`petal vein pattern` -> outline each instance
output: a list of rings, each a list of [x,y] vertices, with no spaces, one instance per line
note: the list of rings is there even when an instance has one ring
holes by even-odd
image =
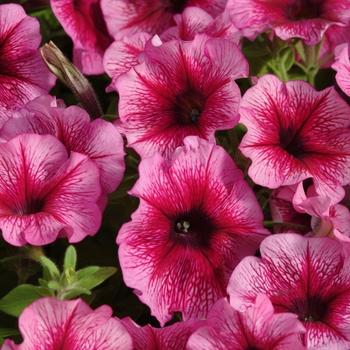
[[[0,226],[4,239],[9,243],[16,246],[21,246],[27,243],[35,245],[44,245],[52,242],[58,237],[68,237],[70,242],[80,241],[87,235],[94,235],[100,226],[102,214],[97,202],[101,194],[100,178],[98,169],[86,156],[72,152],[69,159],[66,149],[55,137],[48,135],[22,134],[5,143],[0,145]]]
[[[248,257],[242,260],[231,276],[227,290],[230,295],[230,303],[234,308],[242,310],[250,307],[259,293],[265,293],[270,299],[274,307],[275,312],[291,312],[297,314],[300,321],[302,321],[306,329],[304,343],[308,349],[322,347],[330,349],[342,343],[346,349],[350,346],[350,325],[348,316],[350,310],[349,297],[350,293],[349,268],[349,245],[340,243],[330,238],[308,238],[295,234],[276,234],[265,239],[260,248],[262,258]]]
[[[129,193],[140,198],[139,208],[132,216],[132,221],[123,225],[118,235],[119,255],[125,283],[134,289],[141,300],[149,306],[162,325],[171,319],[173,312],[178,311],[182,312],[184,320],[203,317],[215,301],[224,296],[228,279],[233,269],[243,257],[254,253],[261,241],[269,232],[262,227],[262,212],[253,193],[243,179],[243,175],[223,149],[195,136],[189,136],[184,141],[185,146],[177,149],[170,163],[157,154],[142,161],[139,167],[140,178]]]
[[[239,147],[244,155],[252,159],[252,164],[249,170],[249,175],[255,183],[271,188],[288,185],[294,185],[307,178],[313,178],[318,194],[332,198],[335,203],[340,201],[344,193],[341,187],[350,182],[350,132],[348,128],[350,124],[350,108],[332,87],[318,92],[308,83],[301,81],[291,81],[284,84],[277,78],[271,75],[267,75],[259,79],[258,84],[247,91],[242,100],[240,109],[241,121],[248,130]]]
[[[214,142],[214,132],[218,130],[227,129],[235,126],[239,121],[238,108],[241,96],[240,91],[234,80],[248,75],[248,64],[237,45],[227,39],[211,38],[204,34],[199,34],[190,42],[185,42],[179,39],[155,47],[150,40],[146,45],[144,61],[118,77],[115,84],[120,97],[119,106],[119,119],[116,124],[120,132],[125,135],[128,141],[128,145],[136,150],[142,158],[150,156],[156,151],[170,159],[175,148],[181,146],[184,138],[189,135],[195,135]]]

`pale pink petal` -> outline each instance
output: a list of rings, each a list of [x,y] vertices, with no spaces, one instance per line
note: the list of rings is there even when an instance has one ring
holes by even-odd
[[[172,17],[176,14],[182,13],[187,6],[196,6],[203,9],[215,17],[223,11],[227,0],[189,0],[185,2],[181,1],[169,2],[165,2],[161,0],[151,0],[147,1],[139,0],[101,0],[101,6],[108,29],[111,34],[116,40],[120,40],[125,35],[129,35],[138,32],[147,32],[152,35],[156,34],[160,35],[165,30],[170,27],[176,25]]]
[[[140,206],[132,216],[132,221],[123,225],[118,235],[119,255],[125,283],[135,290],[141,301],[150,306],[152,314],[156,316],[162,325],[171,319],[173,312],[181,311],[184,320],[194,317],[199,318],[204,316],[214,302],[225,295],[224,288],[233,268],[243,256],[253,254],[258,244],[264,236],[270,233],[260,226],[263,218],[255,197],[247,184],[242,180],[242,173],[237,169],[229,155],[221,148],[196,137],[187,137],[182,148],[177,150],[170,164],[159,155],[144,159],[139,166],[140,178],[130,193],[140,198]]]
[[[338,86],[350,97],[350,70],[349,53],[348,44],[342,44],[336,48],[335,53],[335,63],[332,64],[332,68],[337,71],[336,78],[335,76]]]
[[[258,84],[248,90],[242,99],[240,113],[242,122],[248,130],[241,143],[240,148],[244,155],[252,159],[252,163],[248,173],[255,183],[271,188],[296,184],[307,178],[312,177],[317,191],[321,195],[330,197],[332,201],[339,201],[344,194],[342,187],[350,181],[350,132],[348,128],[350,121],[349,107],[332,87],[319,92],[306,82],[300,81],[290,81],[284,84],[277,78],[271,75],[266,75],[259,79]]]
[[[55,15],[68,35],[72,38],[74,45],[74,64],[86,74],[100,74],[104,72],[102,61],[104,52],[113,41],[108,32],[100,6],[100,0],[51,0],[51,6]]]
[[[202,9],[197,7],[186,7],[182,14],[178,14],[173,17],[177,25],[176,27],[171,27],[161,34],[162,41],[164,42],[179,38],[186,41],[193,40],[196,34],[203,33],[213,37],[219,37],[231,40],[238,45],[242,34],[231,22],[228,11],[225,10],[224,12],[214,19],[211,15]]]
[[[149,325],[142,327],[139,326],[129,318],[122,319],[121,321],[133,339],[134,350],[152,350],[156,349],[179,350],[183,350],[185,347],[188,339],[196,327],[194,318],[183,322],[179,322],[163,328],[154,328]]]
[[[145,61],[119,76],[116,82],[116,86],[120,96],[119,107],[120,118],[116,124],[120,132],[126,135],[128,142],[128,146],[133,147],[142,158],[152,155],[156,150],[169,159],[176,147],[180,146],[184,137],[191,135],[197,135],[210,141],[214,141],[214,131],[230,128],[237,124],[239,117],[237,112],[240,99],[240,92],[234,80],[248,74],[248,65],[237,45],[227,40],[216,38],[211,38],[201,33],[191,42],[176,41],[165,43],[157,47],[148,42],[145,49]]]
[[[217,301],[207,315],[206,327],[198,329],[190,338],[187,349],[224,349],[233,348],[237,350],[242,350],[251,348],[276,350],[289,349],[289,350],[305,348],[301,342],[300,335],[305,333],[305,329],[300,321],[298,320],[296,315],[288,313],[274,314],[273,306],[268,298],[263,294],[258,294],[254,306],[243,313],[237,311],[230,305],[226,299],[221,299]]]
[[[348,302],[350,288],[348,259],[350,246],[346,244],[342,245],[334,240],[327,238],[306,238],[298,235],[288,234],[270,236],[263,241],[260,248],[262,259],[251,257],[244,258],[234,271],[231,277],[228,288],[231,303],[235,308],[246,309],[252,305],[257,295],[261,292],[268,295],[274,306],[275,312],[294,312],[304,324],[306,329],[305,344],[309,349],[327,345],[331,347],[340,342],[345,342],[349,348],[350,342],[350,324],[348,316],[350,306]]]
[[[36,245],[41,245],[53,242],[59,236],[64,236],[63,231],[73,241],[82,240],[87,234],[91,235],[96,233],[101,222],[101,212],[96,203],[101,194],[99,171],[96,167],[86,156],[76,153],[72,153],[69,159],[65,148],[57,139],[50,135],[22,134],[1,145],[0,160],[0,189],[0,225],[4,239],[14,245],[23,245],[27,242]]]
[[[24,310],[19,319],[19,327],[23,337],[23,342],[18,345],[12,344],[12,349],[25,350],[41,349],[44,350],[59,349],[66,350],[76,349],[103,350],[132,350],[132,341],[130,336],[124,327],[118,319],[112,317],[112,311],[110,307],[106,305],[102,306],[94,311],[84,302],[80,299],[69,301],[58,300],[51,298],[43,298],[36,301]]]
[[[53,134],[66,146],[68,152],[78,152],[88,156],[99,169],[102,188],[105,193],[110,193],[114,191],[122,180],[125,168],[124,159],[124,146],[122,137],[113,124],[100,119],[90,122],[90,117],[84,110],[76,106],[71,106],[65,109],[58,107],[55,98],[45,96],[41,96],[28,103],[25,108],[18,110],[5,124],[0,132],[0,137],[9,140],[17,135],[24,133]]]
[[[109,89],[110,90],[112,86],[114,90],[114,87],[116,80],[120,74],[124,73],[134,66],[140,63],[137,57],[144,49],[146,42],[151,38],[150,34],[144,32],[140,32],[134,34],[130,36],[124,36],[122,40],[118,40],[112,43],[106,51],[104,55],[103,62],[104,68],[107,74],[112,78],[112,82]]]
[[[50,73],[41,57],[38,49],[41,39],[39,28],[39,22],[35,18],[27,16],[25,12],[21,6],[16,4],[0,5],[0,40],[2,43],[0,50],[0,109],[0,128],[17,108],[24,106],[26,102],[42,94],[47,94],[55,83],[56,77]]]
[[[307,45],[314,45],[322,39],[323,35],[328,28],[333,25],[345,26],[349,23],[350,15],[350,2],[347,0],[329,0],[314,2],[315,1],[304,2],[296,0],[290,1],[280,0],[276,1],[268,0],[263,2],[256,0],[228,0],[227,7],[230,12],[231,17],[236,27],[242,30],[245,36],[252,40],[259,34],[264,32],[268,29],[273,29],[278,36],[285,41],[294,37],[303,39]]]
[[[96,202],[99,198],[101,194],[100,179],[99,172],[97,168],[88,157],[78,153],[72,152],[70,156],[69,161],[64,164],[54,176],[46,187],[45,203],[43,210],[49,213],[53,213],[58,217],[60,221],[66,224],[70,229],[65,231],[69,241],[72,243],[81,241],[88,235],[94,235],[98,230],[101,224],[102,216],[101,212]]]

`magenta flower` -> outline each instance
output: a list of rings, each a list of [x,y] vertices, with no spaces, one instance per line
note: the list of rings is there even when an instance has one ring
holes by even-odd
[[[31,350],[35,349],[48,350],[54,350],[58,349],[63,350],[83,349],[96,350],[133,350],[131,337],[125,328],[118,319],[112,317],[112,310],[109,306],[104,305],[93,311],[85,302],[80,299],[68,301],[64,300],[58,300],[51,298],[43,298],[37,300],[24,310],[19,318],[19,327],[23,338],[23,342],[16,346],[12,340],[6,340],[1,350]]]
[[[55,83],[56,79],[54,75],[50,73],[40,55],[38,48],[41,41],[41,37],[39,27],[39,22],[35,18],[27,16],[25,12],[21,6],[16,4],[0,5],[0,40],[1,44],[0,49],[0,128],[18,107],[24,106],[26,102],[42,94],[47,94]]]
[[[138,57],[141,52],[143,52],[147,41],[151,39],[151,35],[147,33],[143,32],[139,32],[128,36],[124,36],[122,40],[118,40],[114,41],[106,51],[104,56],[103,61],[104,68],[106,72],[112,79],[111,85],[107,88],[107,92],[114,90],[114,86],[118,77],[123,73],[127,72],[130,68],[140,63],[141,60]]]
[[[104,73],[102,61],[104,52],[113,41],[107,30],[104,20],[100,5],[100,0],[51,0],[51,6],[55,15],[68,35],[71,37],[74,44],[73,59],[74,64],[86,74],[100,74]]]
[[[334,62],[334,54],[337,46],[344,43],[350,43],[350,25],[346,26],[341,26],[333,25],[326,30],[318,57],[318,61],[326,61],[322,64],[322,68],[329,68]],[[325,59],[328,57],[328,60]]]
[[[293,1],[273,0],[262,1],[256,0],[228,0],[226,7],[230,12],[231,18],[236,27],[242,30],[245,36],[252,40],[259,34],[264,32],[269,29],[273,29],[278,37],[284,40],[290,39],[294,37],[304,39],[305,43],[309,45],[314,45],[321,41],[325,31],[332,25],[345,26],[349,24],[350,16],[350,0],[291,0]]]
[[[200,328],[190,337],[186,349],[191,350],[225,350],[229,349],[242,350],[249,349],[290,350],[301,350],[305,348],[301,342],[300,335],[305,333],[305,329],[301,322],[297,319],[297,315],[289,313],[284,313],[274,314],[273,306],[267,296],[263,294],[258,294],[254,305],[249,309],[243,313],[235,310],[226,299],[221,299],[216,302],[209,312],[206,318],[206,325]]]
[[[276,226],[275,232],[282,233],[291,232],[304,234],[315,237],[324,237],[326,236],[344,241],[350,242],[350,215],[349,211],[344,205],[331,203],[331,198],[318,195],[313,185],[309,186],[305,192],[303,181],[297,185],[282,187],[273,192],[270,201],[271,214],[274,221],[280,222],[284,222],[306,226],[305,229],[289,226]]]
[[[344,195],[343,185],[350,184],[350,132],[348,128],[350,124],[350,108],[332,87],[319,92],[306,82],[302,81],[290,81],[284,84],[277,78],[271,75],[266,75],[259,79],[258,84],[247,91],[241,102],[241,122],[246,126],[248,130],[239,147],[244,155],[252,159],[252,163],[248,173],[255,183],[271,188],[296,184],[307,178],[312,178],[318,194],[331,198],[333,203],[339,202]]]
[[[342,90],[350,97],[350,68],[349,53],[348,44],[344,44],[340,45],[336,48],[335,55],[335,63],[333,63],[332,67],[337,73],[335,78],[336,78],[337,83]]]
[[[301,213],[294,208],[293,204],[293,200],[298,185],[294,185],[290,186],[283,186],[273,191],[269,200],[271,215],[273,221],[280,223],[284,222],[302,226],[303,227],[289,226],[282,226],[278,225],[274,226],[274,233],[298,233],[304,235],[308,234],[311,230],[311,216],[306,213]]]
[[[237,309],[243,310],[253,305],[256,297],[259,293],[265,293],[270,299],[276,312],[288,312],[295,313],[303,323],[306,329],[304,342],[307,348],[311,349],[323,346],[332,349],[337,345],[343,345],[342,349],[350,347],[350,321],[349,317],[350,309],[350,244],[343,245],[330,238],[308,238],[293,234],[277,234],[264,239],[260,247],[262,258],[250,257],[244,258],[234,271],[230,279],[228,290],[231,305]]]
[[[124,74],[120,75],[116,82],[116,88],[120,95],[119,108],[120,119],[116,122],[119,129],[127,137],[128,145],[136,150],[142,158],[152,155],[156,151],[169,158],[176,147],[182,145],[182,140],[189,135],[195,135],[213,142],[215,141],[214,134],[216,130],[228,129],[236,125],[239,119],[238,110],[240,99],[240,91],[234,80],[248,75],[248,64],[237,45],[228,40],[217,38],[211,38],[204,34],[199,34],[192,42],[186,42],[179,40],[168,42],[156,47],[149,41],[146,46],[144,56],[145,61],[134,67]]]
[[[197,325],[194,319],[190,319],[184,322],[178,322],[170,326],[162,328],[154,328],[149,325],[142,327],[139,326],[128,317],[121,320],[122,323],[132,337],[134,350],[152,350],[156,349],[177,350],[184,350],[188,339],[197,327]]]
[[[222,148],[192,135],[184,140],[185,146],[177,149],[170,164],[158,154],[141,161],[139,168],[140,178],[129,193],[140,198],[139,208],[132,216],[132,221],[123,225],[118,235],[119,255],[125,284],[134,289],[141,301],[148,305],[162,325],[171,319],[173,312],[180,311],[184,320],[194,317],[199,318],[204,316],[216,300],[225,296],[228,279],[234,268],[243,257],[254,254],[260,242],[269,232],[262,227],[262,212],[253,193],[248,185],[243,179],[243,174],[234,164],[231,158]]]
[[[114,191],[120,183],[123,177],[125,169],[123,139],[117,130],[112,124],[101,119],[97,119],[90,123],[90,118],[86,111],[76,106],[71,106],[65,109],[64,106],[59,106],[55,98],[46,94],[37,98],[30,102],[23,108],[14,113],[12,117],[7,121],[0,132],[0,137],[6,140],[10,140],[17,135],[24,133],[51,134],[60,140],[65,146],[69,152],[78,152],[88,156],[99,169],[102,189],[106,193],[110,193]]]
[[[214,19],[209,13],[202,9],[197,7],[186,7],[182,14],[177,14],[173,17],[177,25],[168,29],[161,34],[160,37],[163,42],[179,38],[186,41],[193,40],[196,34],[204,33],[212,37],[219,37],[231,40],[238,45],[242,36],[240,31],[234,26],[230,19],[228,10],[226,10]]]
[[[101,0],[101,6],[108,29],[111,35],[117,40],[122,39],[124,35],[130,35],[137,32],[147,32],[152,35],[158,34],[159,35],[168,28],[175,25],[173,17],[176,13],[182,13],[187,6],[196,6],[203,9],[215,17],[224,11],[225,5],[227,0],[186,0],[174,1],[152,0],[147,1],[139,0]]]
[[[4,239],[9,243],[16,246],[21,246],[27,243],[34,245],[44,245],[52,242],[58,237],[68,237],[69,242],[79,242],[88,235],[94,235],[99,229],[101,222],[101,211],[97,203],[100,199],[101,192],[99,172],[97,168],[87,156],[72,151],[68,160],[67,151],[63,144],[51,135],[22,134],[5,143],[0,144],[0,227]]]

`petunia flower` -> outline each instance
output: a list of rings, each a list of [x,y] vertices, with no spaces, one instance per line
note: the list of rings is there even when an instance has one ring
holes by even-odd
[[[99,170],[88,157],[79,153],[71,152],[69,159],[65,146],[53,136],[49,135],[22,134],[0,145],[0,228],[4,239],[9,243],[16,246],[21,246],[27,243],[34,245],[44,245],[55,241],[57,237],[68,237],[69,242],[79,242],[88,235],[94,235],[99,229],[101,222],[101,211],[97,203],[100,199],[101,193]]]
[[[343,44],[336,47],[335,53],[335,63],[332,64],[332,67],[337,73],[335,77],[336,81],[340,88],[344,91],[346,95],[350,96],[350,70],[349,51],[348,44]]]
[[[133,350],[132,340],[126,329],[118,319],[112,317],[112,310],[109,306],[104,305],[93,311],[84,301],[80,299],[68,301],[66,300],[58,300],[51,298],[43,298],[37,300],[24,310],[19,318],[19,328],[23,338],[23,342],[17,346],[12,340],[7,339],[1,349],[4,350],[54,350],[58,349],[63,350],[80,350],[84,349],[95,350]]]
[[[134,289],[141,301],[150,307],[153,315],[157,317],[162,326],[172,318],[173,312],[182,312],[183,319],[204,317],[215,301],[225,296],[228,279],[234,268],[243,257],[254,254],[260,242],[270,232],[262,227],[263,216],[256,198],[248,185],[243,179],[243,174],[234,164],[229,155],[220,147],[194,136],[190,136],[184,139],[184,146],[177,149],[170,163],[157,154],[141,161],[139,168],[140,177],[129,194],[140,198],[140,205],[136,212],[132,214],[132,221],[124,224],[118,234],[117,238],[119,258],[126,285]]]
[[[119,118],[116,122],[119,131],[127,137],[128,146],[133,148],[140,154],[141,158],[149,156],[156,151],[165,156],[170,157],[175,148],[181,145],[183,138],[189,135],[195,135],[213,142],[215,131],[234,127],[239,121],[238,108],[241,96],[240,91],[234,80],[248,75],[248,64],[238,46],[231,41],[219,38],[211,38],[204,34],[198,34],[193,41],[185,42],[180,39],[155,46],[149,40],[146,46],[144,54],[145,61],[119,76],[115,84],[120,97],[119,106]]]
[[[152,39],[152,36],[150,34],[143,32],[139,32],[129,36],[125,35],[121,40],[117,40],[112,43],[106,51],[103,58],[103,62],[104,68],[107,74],[112,78],[112,82],[107,89],[107,93],[115,89],[114,87],[117,79],[120,75],[126,72],[132,67],[138,64],[144,60],[139,60],[139,54],[144,51],[145,45],[148,40]]]
[[[186,41],[193,40],[196,34],[204,33],[212,37],[218,37],[231,40],[238,45],[242,36],[240,31],[235,27],[230,19],[229,13],[227,10],[223,11],[220,15],[214,18],[213,16],[204,10],[198,7],[190,7],[185,8],[182,14],[176,14],[174,17],[174,21],[176,22],[177,26],[172,27],[163,32],[160,36],[161,40],[164,42],[179,38]]]
[[[189,337],[197,327],[197,324],[193,318],[183,322],[177,322],[169,326],[162,328],[154,328],[149,325],[142,327],[139,326],[128,317],[120,320],[131,336],[133,341],[134,350],[152,350],[156,349],[177,350],[184,350]]]
[[[305,329],[295,314],[285,313],[274,314],[273,306],[267,296],[259,293],[253,306],[244,312],[240,312],[234,309],[226,299],[220,299],[213,305],[206,318],[206,325],[198,328],[189,340],[186,349],[191,350],[225,350],[229,349],[242,350],[249,349],[290,350],[300,350],[305,349],[299,336],[305,333]]]
[[[330,197],[320,196],[315,190],[314,185],[309,186],[305,192],[303,181],[297,185],[282,187],[273,192],[269,201],[270,205],[272,218],[274,221],[305,225],[305,229],[291,226],[277,226],[275,232],[282,233],[291,232],[300,233],[304,235],[316,237],[324,237],[326,236],[344,241],[350,242],[350,212],[344,205],[331,203]]]
[[[338,344],[342,350],[350,347],[350,322],[349,318],[350,308],[350,245],[341,243],[329,238],[307,238],[293,233],[273,235],[265,239],[260,246],[261,258],[253,257],[247,257],[236,267],[229,281],[228,290],[231,305],[235,308],[242,311],[252,306],[258,293],[265,293],[270,299],[274,307],[275,312],[294,312],[303,323],[306,329],[304,343],[308,350],[324,346],[329,349],[336,349]]]
[[[5,4],[0,6],[0,109],[0,128],[18,107],[24,106],[27,102],[36,97],[48,93],[55,83],[56,79],[54,75],[50,73],[40,55],[38,48],[41,42],[41,38],[38,20],[32,17],[27,16],[25,12],[21,6],[16,4]]]
[[[259,34],[264,32],[269,29],[273,29],[278,37],[284,40],[287,40],[295,37],[303,39],[306,44],[310,45],[314,45],[320,42],[326,30],[332,25],[345,26],[349,24],[350,16],[350,0],[325,0],[321,1],[309,0],[291,0],[293,1],[273,0],[262,1],[256,0],[228,0],[226,7],[229,11],[233,22],[237,28],[241,29],[244,35],[252,40]]]
[[[256,184],[275,189],[281,186],[294,185],[307,178],[313,179],[317,193],[330,198],[333,203],[339,202],[344,196],[343,186],[350,183],[350,132],[348,128],[350,124],[350,108],[346,103],[332,87],[318,92],[309,84],[303,81],[290,81],[284,84],[276,77],[271,75],[265,75],[258,80],[258,84],[247,91],[242,99],[240,112],[241,116],[240,122],[246,126],[248,130],[239,147],[243,154],[252,159],[252,164],[249,169],[249,175]]]
[[[327,29],[324,35],[322,43],[318,57],[318,61],[325,61],[321,67],[324,68],[330,68],[333,63],[335,62],[334,57],[335,51],[337,46],[344,43],[350,43],[350,24],[347,26],[341,26],[333,25]],[[325,59],[328,57],[328,60]]]
[[[105,73],[102,62],[104,52],[113,41],[112,37],[109,35],[100,6],[100,0],[51,0],[51,8],[67,34],[71,37],[74,44],[73,53],[73,63],[84,73],[89,75]]]
[[[174,14],[182,13],[185,8],[189,6],[196,6],[203,9],[215,17],[222,13],[224,10],[227,0],[177,0],[173,1],[153,0],[146,1],[140,0],[101,0],[101,7],[107,26],[109,33],[117,40],[122,39],[124,35],[130,35],[137,32],[146,32],[152,35],[158,34],[159,35],[168,28],[175,25],[173,18]]]
[[[47,95],[43,95],[26,104],[25,108],[19,109],[4,125],[0,133],[0,139],[9,140],[18,135],[24,133],[51,134],[58,138],[65,146],[68,152],[78,152],[88,156],[98,168],[100,172],[101,183],[103,191],[108,194],[114,191],[120,183],[123,177],[125,168],[123,140],[120,134],[114,126],[110,123],[101,119],[97,119],[91,122],[88,114],[82,109],[76,106],[65,107],[60,100],[58,103],[54,97]]]

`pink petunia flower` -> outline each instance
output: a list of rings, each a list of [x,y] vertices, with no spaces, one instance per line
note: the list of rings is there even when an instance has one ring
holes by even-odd
[[[197,324],[193,318],[183,322],[177,322],[173,325],[162,328],[154,328],[149,325],[142,327],[139,326],[128,317],[121,320],[122,323],[132,337],[133,341],[134,350],[152,350],[156,349],[177,350],[184,350],[189,337],[197,327]]]
[[[177,149],[170,163],[157,154],[140,162],[139,168],[140,178],[129,193],[140,198],[139,208],[132,216],[132,221],[123,225],[117,237],[119,248],[119,258],[125,283],[135,290],[141,301],[149,306],[162,325],[171,319],[173,312],[181,311],[184,320],[194,317],[199,318],[204,316],[216,300],[225,296],[228,279],[234,268],[243,257],[253,254],[262,240],[269,232],[262,227],[263,215],[255,197],[248,184],[244,181],[242,172],[236,167],[228,154],[220,147],[192,135],[184,139],[184,146]]]
[[[330,68],[334,61],[334,57],[335,51],[337,46],[344,43],[350,43],[350,25],[346,26],[341,26],[333,25],[327,29],[324,35],[322,43],[318,57],[319,62],[326,59],[327,57],[330,58],[322,64],[322,68]]]
[[[337,73],[335,77],[337,83],[342,90],[350,97],[350,70],[349,51],[348,44],[342,44],[337,47],[335,51],[335,63],[332,64],[332,67]]]
[[[50,73],[40,55],[38,48],[41,41],[39,26],[37,19],[27,16],[25,12],[21,6],[16,4],[0,5],[0,106],[0,128],[18,107],[24,106],[26,102],[42,94],[47,94],[55,83],[56,77]]]
[[[19,327],[23,338],[23,342],[17,346],[12,340],[6,340],[1,350],[54,350],[58,349],[63,350],[80,350],[84,349],[93,350],[133,350],[132,340],[126,329],[118,319],[112,317],[112,310],[109,306],[104,305],[93,311],[84,301],[80,299],[68,301],[64,300],[58,300],[51,298],[43,298],[37,300],[24,310],[19,318]]]
[[[333,203],[339,202],[344,197],[344,189],[341,187],[350,183],[350,132],[348,128],[350,124],[350,108],[346,103],[332,87],[318,92],[309,84],[303,81],[290,81],[284,84],[276,77],[271,75],[265,75],[258,80],[258,84],[248,90],[242,99],[240,113],[242,122],[248,130],[239,147],[244,155],[252,159],[252,164],[249,169],[249,175],[255,183],[274,189],[281,186],[294,185],[307,178],[313,179],[317,193],[330,198]]]
[[[115,122],[121,133],[126,135],[128,145],[136,150],[142,158],[152,155],[156,151],[165,156],[170,157],[175,148],[181,145],[184,138],[189,135],[195,135],[214,142],[214,131],[234,127],[239,121],[238,108],[241,96],[240,91],[234,80],[242,77],[246,77],[248,73],[248,64],[237,45],[228,40],[217,38],[211,38],[204,34],[198,34],[191,43],[180,40],[168,42],[158,46],[154,46],[151,41],[147,43],[144,54],[145,61],[134,67],[124,74],[120,75],[115,84],[120,96],[119,107],[119,113],[120,119]]]
[[[174,17],[174,21],[176,22],[177,26],[172,27],[163,32],[160,36],[161,40],[164,42],[179,38],[186,41],[193,40],[196,34],[204,33],[212,37],[219,37],[231,40],[238,45],[243,34],[232,24],[227,9],[215,18],[203,9],[196,7],[186,7],[182,14],[176,14]]]
[[[219,37],[231,40],[238,45],[242,34],[230,21],[228,12],[224,11],[221,15],[214,19],[209,13],[197,7],[187,7],[182,14],[175,15],[174,19],[177,25],[166,30],[160,37],[161,41],[157,38],[159,43],[180,39],[187,41],[193,40],[196,34],[204,33],[212,37]],[[143,32],[138,32],[131,35],[125,35],[121,40],[117,40],[106,50],[103,62],[106,73],[112,78],[112,85],[106,89],[111,92],[119,75],[126,72],[132,67],[144,61],[144,57],[139,54],[144,51],[146,44],[152,37],[149,33]]]
[[[137,32],[146,32],[152,35],[158,34],[159,35],[168,28],[175,25],[173,18],[174,14],[182,13],[185,8],[189,6],[196,6],[203,9],[215,17],[224,11],[227,0],[186,0],[174,1],[152,0],[147,1],[141,0],[101,0],[101,6],[108,29],[116,41],[122,39],[124,35],[130,35]]]
[[[18,110],[4,125],[0,132],[0,139],[9,140],[17,135],[25,133],[49,134],[53,135],[63,143],[69,152],[78,152],[88,156],[98,168],[100,172],[101,183],[103,191],[108,194],[114,191],[120,183],[123,177],[125,168],[123,140],[120,134],[112,124],[101,119],[97,119],[90,123],[90,118],[86,111],[76,106],[71,106],[65,109],[61,101],[57,102],[54,96],[43,95],[26,104],[25,108]]]
[[[147,41],[152,38],[150,34],[143,32],[139,32],[128,36],[124,36],[122,40],[118,40],[114,41],[106,51],[104,56],[103,61],[104,68],[107,74],[112,78],[112,82],[108,88],[107,87],[107,92],[109,92],[116,89],[114,87],[117,79],[120,75],[126,72],[132,67],[138,64],[144,60],[139,59],[139,54],[144,51],[145,46]]]
[[[253,305],[256,297],[259,293],[265,293],[270,299],[276,312],[287,312],[296,313],[306,328],[304,343],[309,350],[323,346],[329,349],[335,349],[337,345],[342,345],[342,349],[350,348],[350,321],[349,317],[350,309],[350,245],[341,243],[329,238],[308,238],[295,234],[289,233],[270,236],[263,241],[260,247],[262,259],[254,257],[247,257],[236,267],[229,281],[228,290],[231,305],[237,309],[244,310]]]
[[[269,0],[265,1],[253,0],[228,0],[226,7],[229,11],[233,22],[237,28],[241,29],[244,35],[252,40],[259,34],[264,32],[269,29],[273,29],[278,37],[284,40],[287,40],[295,37],[303,39],[307,45],[314,45],[320,42],[326,30],[332,25],[345,26],[349,24],[350,16],[350,0],[295,0],[290,1],[278,0]]]
[[[198,329],[189,339],[186,349],[191,350],[224,350],[233,349],[237,350],[254,349],[285,350],[300,350],[305,349],[299,336],[305,333],[305,329],[301,322],[297,319],[297,315],[289,313],[284,313],[274,314],[273,306],[267,296],[263,294],[258,294],[254,305],[245,312],[240,312],[234,309],[226,299],[221,299],[216,302],[209,312],[206,318],[206,325]]]
[[[97,203],[101,195],[100,178],[98,169],[87,156],[72,151],[69,157],[63,144],[51,135],[22,134],[5,143],[0,143],[0,227],[4,239],[9,243],[16,246],[21,246],[27,243],[34,245],[44,245],[55,241],[57,237],[68,237],[69,242],[79,242],[88,235],[94,235],[99,229],[101,222],[101,211]]]
[[[100,6],[100,0],[51,0],[51,4],[52,10],[66,32],[72,39],[74,44],[73,55],[73,62],[83,73],[91,75],[104,73],[102,61],[104,52],[113,41],[112,37],[109,35]]]
[[[274,191],[270,199],[270,207],[273,221],[291,223],[306,226],[305,229],[289,226],[277,226],[274,232],[283,233],[289,232],[300,233],[308,236],[319,237],[324,237],[326,236],[344,241],[350,242],[350,212],[344,205],[331,203],[330,197],[321,196],[315,191],[315,187],[312,185],[308,187],[305,193],[303,181],[297,185],[282,187]]]

